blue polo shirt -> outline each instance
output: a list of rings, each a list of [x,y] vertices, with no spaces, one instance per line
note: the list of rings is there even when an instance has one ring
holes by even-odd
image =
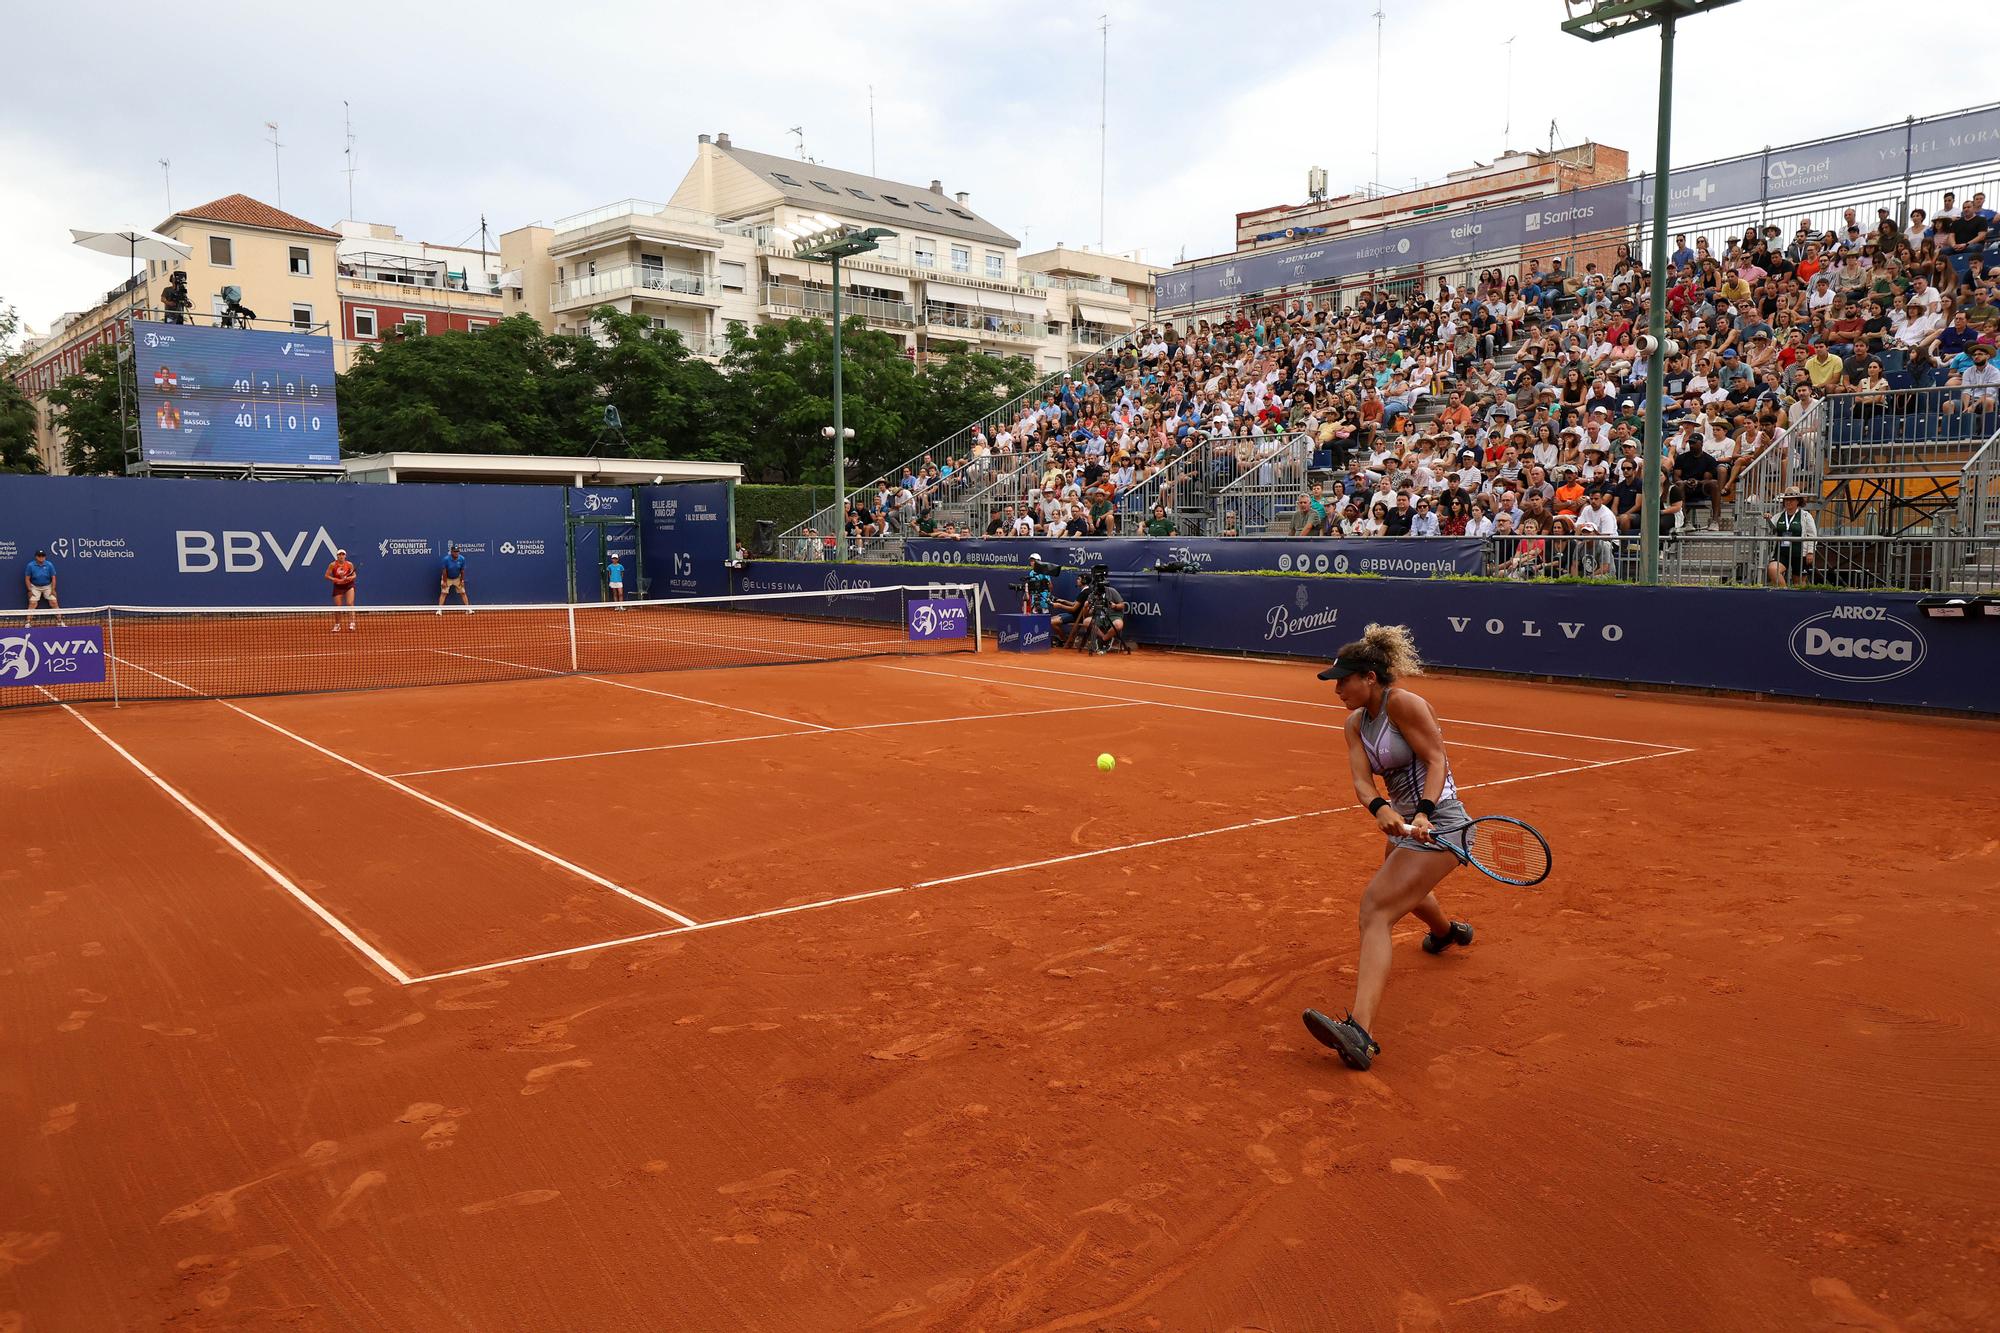
[[[457,579],[462,577],[466,563],[463,555],[447,554],[442,563],[442,568],[445,576],[450,579]]]
[[[624,567],[621,561],[614,559],[607,567],[607,579],[610,584],[623,584]]]
[[[52,583],[56,575],[55,568],[51,562],[45,559],[40,560],[30,559],[25,566],[27,581],[34,586],[47,587]]]

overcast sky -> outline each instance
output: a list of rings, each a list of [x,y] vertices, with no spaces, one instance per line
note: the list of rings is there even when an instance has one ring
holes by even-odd
[[[348,215],[341,101],[350,102],[356,143],[355,214],[448,245],[476,238],[482,210],[494,233],[627,197],[665,200],[691,161],[697,133],[729,131],[739,146],[795,156],[800,125],[811,157],[855,172],[870,170],[869,85],[874,85],[876,175],[922,184],[937,177],[1031,249],[1099,241],[1099,14],[1110,15],[1106,246],[1164,263],[1230,249],[1234,212],[1304,198],[1306,169],[1323,165],[1337,194],[1374,177],[1377,36],[1371,0],[1242,8],[1195,0],[948,0],[933,5],[713,4],[675,0],[297,5],[213,0],[171,8],[84,1],[17,8],[0,79],[0,290],[33,329],[92,303],[126,275],[125,262],[72,248],[66,228],[156,227],[169,213],[160,158],[171,159],[172,202],[182,208],[240,191],[327,226]],[[1658,38],[1646,33],[1591,46],[1561,33],[1559,0],[1384,0],[1381,180],[1404,187],[1497,155],[1510,114],[1515,147],[1592,138],[1651,161]],[[1921,11],[1854,0],[1746,0],[1683,24],[1677,48],[1675,163],[1684,164],[1976,104],[1994,94],[1989,64],[1956,51]],[[264,121],[280,124],[283,190],[279,199]]]

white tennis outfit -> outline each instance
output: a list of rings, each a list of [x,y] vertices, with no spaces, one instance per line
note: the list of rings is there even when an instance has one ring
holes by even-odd
[[[1415,817],[1418,801],[1424,797],[1429,767],[1417,757],[1387,711],[1388,690],[1384,692],[1381,713],[1373,715],[1360,709],[1360,736],[1372,772],[1383,777],[1390,805],[1407,821]],[[1470,817],[1460,801],[1447,758],[1443,787],[1431,822],[1437,828],[1453,828],[1469,822]],[[1396,845],[1426,851],[1440,851],[1444,849],[1394,835],[1389,840]]]

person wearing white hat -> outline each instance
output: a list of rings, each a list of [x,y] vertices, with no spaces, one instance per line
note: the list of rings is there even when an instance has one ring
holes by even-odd
[[[1782,512],[1768,516],[1768,524],[1780,538],[1766,570],[1772,584],[1784,587],[1800,579],[1815,565],[1817,525],[1813,516],[1804,509],[1802,492],[1794,486],[1781,495]]]

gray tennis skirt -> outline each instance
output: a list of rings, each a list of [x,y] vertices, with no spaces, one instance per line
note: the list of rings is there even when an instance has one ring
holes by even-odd
[[[1437,803],[1436,811],[1431,820],[1434,828],[1454,828],[1469,822],[1472,818],[1458,799],[1447,799]],[[1450,854],[1445,848],[1398,836],[1389,836],[1388,840],[1393,845],[1427,853]],[[1414,806],[1406,810],[1400,804],[1396,808],[1406,823],[1416,815]]]

